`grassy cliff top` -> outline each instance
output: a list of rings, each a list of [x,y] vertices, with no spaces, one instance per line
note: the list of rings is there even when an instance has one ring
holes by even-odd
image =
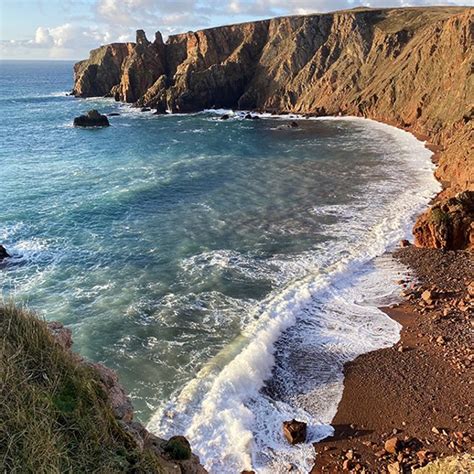
[[[12,473],[101,472],[161,472],[160,459],[151,451],[146,449],[140,450],[136,443],[114,416],[97,374],[93,369],[81,363],[80,359],[59,345],[49,331],[46,324],[28,311],[9,305],[0,309],[0,471]]]

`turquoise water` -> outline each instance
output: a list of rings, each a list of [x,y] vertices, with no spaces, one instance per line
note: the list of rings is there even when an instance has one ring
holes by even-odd
[[[395,342],[399,328],[371,309],[356,313],[343,305],[361,298],[355,281],[347,283],[351,268],[360,275],[372,274],[375,258],[405,235],[409,221],[435,190],[427,153],[417,141],[403,132],[362,120],[300,120],[298,129],[287,128],[288,118],[267,117],[260,120],[219,120],[219,110],[185,116],[157,116],[103,99],[81,100],[64,95],[72,86],[72,62],[0,62],[0,241],[15,257],[0,268],[0,284],[5,297],[13,296],[49,319],[62,321],[74,331],[74,349],[87,357],[116,369],[133,399],[138,418],[162,435],[191,426],[188,436],[213,472],[235,472],[250,463],[264,465],[280,455],[278,445],[262,460],[257,454],[267,442],[265,420],[302,410],[314,425],[328,425],[340,392],[342,362],[366,350]],[[317,361],[296,371],[299,362],[289,364],[284,348],[302,346],[305,333],[333,348],[324,371],[312,371],[322,398],[327,394],[327,404],[313,406],[298,393],[299,380]],[[119,112],[108,128],[90,130],[71,127],[73,118],[92,107],[104,113]],[[228,410],[232,423],[216,416],[216,426],[203,420]],[[282,381],[291,370],[293,383],[287,386]],[[323,319],[331,328],[331,335],[321,330]],[[211,404],[205,398],[214,391],[218,393]],[[337,294],[337,290],[352,292],[346,299]],[[272,389],[260,391],[264,379]],[[233,384],[230,393],[221,384]],[[371,289],[385,285],[371,282]],[[165,418],[178,420],[170,425]]]

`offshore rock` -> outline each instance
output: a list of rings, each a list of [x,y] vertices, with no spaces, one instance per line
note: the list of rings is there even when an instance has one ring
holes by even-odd
[[[110,125],[107,116],[100,114],[97,110],[93,109],[85,114],[75,118],[73,124],[74,126],[79,127],[102,127]]]
[[[0,245],[0,262],[5,259],[10,257],[9,253],[7,251],[4,246]]]

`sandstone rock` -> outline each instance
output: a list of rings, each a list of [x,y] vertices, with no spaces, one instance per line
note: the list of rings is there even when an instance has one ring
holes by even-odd
[[[467,291],[470,297],[474,298],[474,280],[470,282],[467,287]]]
[[[388,474],[399,474],[402,472],[400,463],[398,461],[387,465],[387,468]]]
[[[72,333],[70,329],[66,328],[63,324],[59,322],[54,321],[52,322],[48,322],[47,325],[48,329],[55,339],[57,343],[61,346],[66,350],[69,350],[72,346],[73,342],[72,337]]]
[[[10,256],[8,252],[7,251],[4,246],[0,245],[0,262],[6,258],[9,258]]]
[[[165,43],[158,32],[153,42],[148,41],[143,31],[138,30],[136,43],[111,44],[92,51],[88,60],[75,64],[74,95],[84,97],[105,95],[162,111],[191,112],[214,107],[321,115],[354,115],[372,118],[424,134],[440,149],[436,175],[446,188],[435,205],[418,219],[414,229],[416,246],[452,249],[474,249],[473,195],[474,191],[474,168],[472,164],[473,113],[472,72],[472,8],[418,8],[412,9],[361,10],[278,18],[173,35]]]
[[[85,114],[75,118],[73,124],[77,127],[102,127],[110,125],[108,120],[106,116],[101,114],[97,110],[93,109]]]
[[[385,451],[391,454],[394,454],[398,452],[401,446],[400,440],[397,437],[393,437],[389,439],[384,443],[384,447]]]
[[[465,249],[474,248],[474,190],[472,191],[465,191],[451,198],[442,200],[437,203],[430,209],[418,218],[414,228],[415,244],[420,247],[429,247],[445,249]]]
[[[283,434],[290,444],[294,444],[303,443],[306,441],[307,431],[307,427],[306,423],[298,421],[294,419],[292,420],[283,422]]]
[[[100,363],[90,363],[89,365],[97,372],[102,383],[109,402],[114,412],[116,418],[125,422],[130,422],[133,417],[133,407],[129,398],[120,384],[116,372]]]
[[[429,290],[425,290],[421,295],[421,297],[426,303],[431,304],[433,299],[433,293]]]

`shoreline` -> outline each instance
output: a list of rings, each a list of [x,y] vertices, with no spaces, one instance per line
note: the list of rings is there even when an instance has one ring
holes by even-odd
[[[395,251],[394,257],[409,267],[410,271],[417,280],[403,281],[405,302],[389,308],[381,308],[386,314],[402,325],[399,341],[392,347],[363,354],[344,366],[344,392],[331,425],[336,429],[334,435],[314,444],[316,452],[316,462],[311,473],[338,472],[350,470],[364,472],[411,472],[410,469],[420,467],[437,458],[468,453],[473,448],[473,404],[471,391],[474,355],[469,334],[473,324],[472,315],[474,304],[471,285],[469,295],[468,286],[473,280],[473,255],[467,251],[447,252],[431,249],[420,249],[413,246]],[[399,448],[394,454],[385,451],[385,442],[394,437],[398,438]],[[431,291],[432,299],[426,300],[425,290]]]

